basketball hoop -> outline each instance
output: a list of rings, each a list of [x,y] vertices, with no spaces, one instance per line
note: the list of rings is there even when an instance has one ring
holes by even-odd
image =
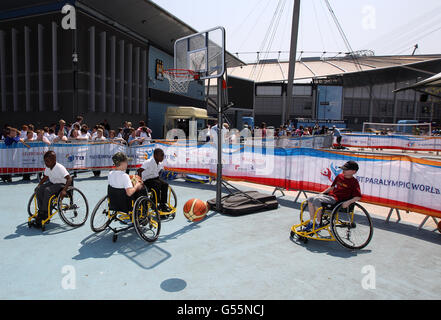
[[[189,85],[191,81],[199,79],[199,73],[195,72],[191,70],[181,69],[169,69],[163,71],[164,77],[168,80],[170,85],[169,92],[176,93],[187,93],[188,91]]]

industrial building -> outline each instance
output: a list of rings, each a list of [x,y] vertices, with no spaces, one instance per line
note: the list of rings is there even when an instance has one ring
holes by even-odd
[[[361,130],[363,122],[395,123],[400,120],[414,119],[423,122],[441,122],[441,103],[413,90],[394,92],[396,90],[441,72],[441,55],[389,56],[376,56],[371,53],[357,56],[347,56],[331,58],[302,58],[296,62],[293,92],[293,109],[289,111],[290,119],[302,118],[318,120],[344,120],[349,128],[356,130]],[[289,63],[276,60],[268,60],[228,69],[229,76],[255,81],[254,115],[257,126],[262,122],[272,126],[279,126],[282,122],[282,112],[286,100],[288,69]]]
[[[170,93],[168,82],[163,76],[163,70],[174,67],[174,40],[198,32],[193,28],[150,1],[125,0],[117,1],[93,0],[60,1],[48,0],[5,0],[0,2],[0,108],[1,114],[0,125],[20,126],[25,119],[38,127],[47,126],[61,119],[72,122],[77,115],[83,115],[87,124],[94,125],[106,119],[112,128],[120,127],[125,120],[133,122],[134,126],[144,119],[153,131],[153,138],[162,138],[165,112],[168,106],[182,106],[205,107],[205,86],[203,82],[192,82],[186,95]],[[239,59],[227,53],[226,58],[227,66],[232,67],[244,64]],[[63,28],[63,19],[74,12],[72,20],[68,24],[71,28]],[[71,5],[73,10],[61,12],[66,5]]]

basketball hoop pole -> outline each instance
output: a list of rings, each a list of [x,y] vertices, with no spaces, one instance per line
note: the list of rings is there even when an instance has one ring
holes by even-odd
[[[184,91],[180,88],[187,89],[181,85],[186,84],[184,71],[188,72],[197,73],[198,80],[204,81],[208,79],[217,79],[217,114],[218,129],[217,146],[218,150],[217,159],[216,208],[217,212],[222,212],[222,205],[221,201],[222,195],[222,147],[223,141],[222,132],[225,107],[224,104],[227,98],[223,96],[225,88],[223,86],[226,71],[226,63],[225,59],[226,53],[226,33],[225,28],[220,26],[201,32],[186,36],[175,41],[174,46],[174,69],[169,70],[168,76],[169,76],[172,89],[175,88],[179,91]],[[197,80],[195,78],[187,80]]]
[[[223,102],[223,76],[218,78],[217,79],[217,96],[218,118],[218,129],[217,140],[218,154],[217,169],[216,192],[216,212],[222,212],[222,204],[221,200],[222,196],[222,140],[223,118],[222,110]]]

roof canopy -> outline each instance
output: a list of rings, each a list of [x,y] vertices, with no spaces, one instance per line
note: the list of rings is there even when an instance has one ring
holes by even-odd
[[[305,58],[296,62],[295,71],[295,82],[309,82],[315,79],[330,77],[339,77],[343,76],[348,77],[355,76],[359,78],[361,74],[364,74],[372,72],[378,75],[379,72],[386,72],[390,73],[391,69],[399,70],[403,74],[406,70],[413,74],[420,73],[420,75],[429,76],[435,73],[432,68],[427,68],[423,70],[419,67],[423,64],[435,63],[441,66],[441,55],[421,55],[417,56],[373,56],[359,57],[356,62],[352,57],[343,57],[327,59],[315,58]],[[289,62],[283,62],[275,60],[270,60],[272,61],[249,64],[247,66],[231,68],[228,71],[230,75],[252,80],[256,82],[286,82],[288,77]]]

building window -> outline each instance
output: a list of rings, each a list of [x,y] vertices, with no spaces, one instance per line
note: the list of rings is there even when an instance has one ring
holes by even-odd
[[[310,86],[293,86],[293,95],[296,96],[311,96],[312,94],[312,87]]]
[[[281,96],[282,94],[282,87],[280,86],[257,86],[256,89],[256,95],[259,96]]]

